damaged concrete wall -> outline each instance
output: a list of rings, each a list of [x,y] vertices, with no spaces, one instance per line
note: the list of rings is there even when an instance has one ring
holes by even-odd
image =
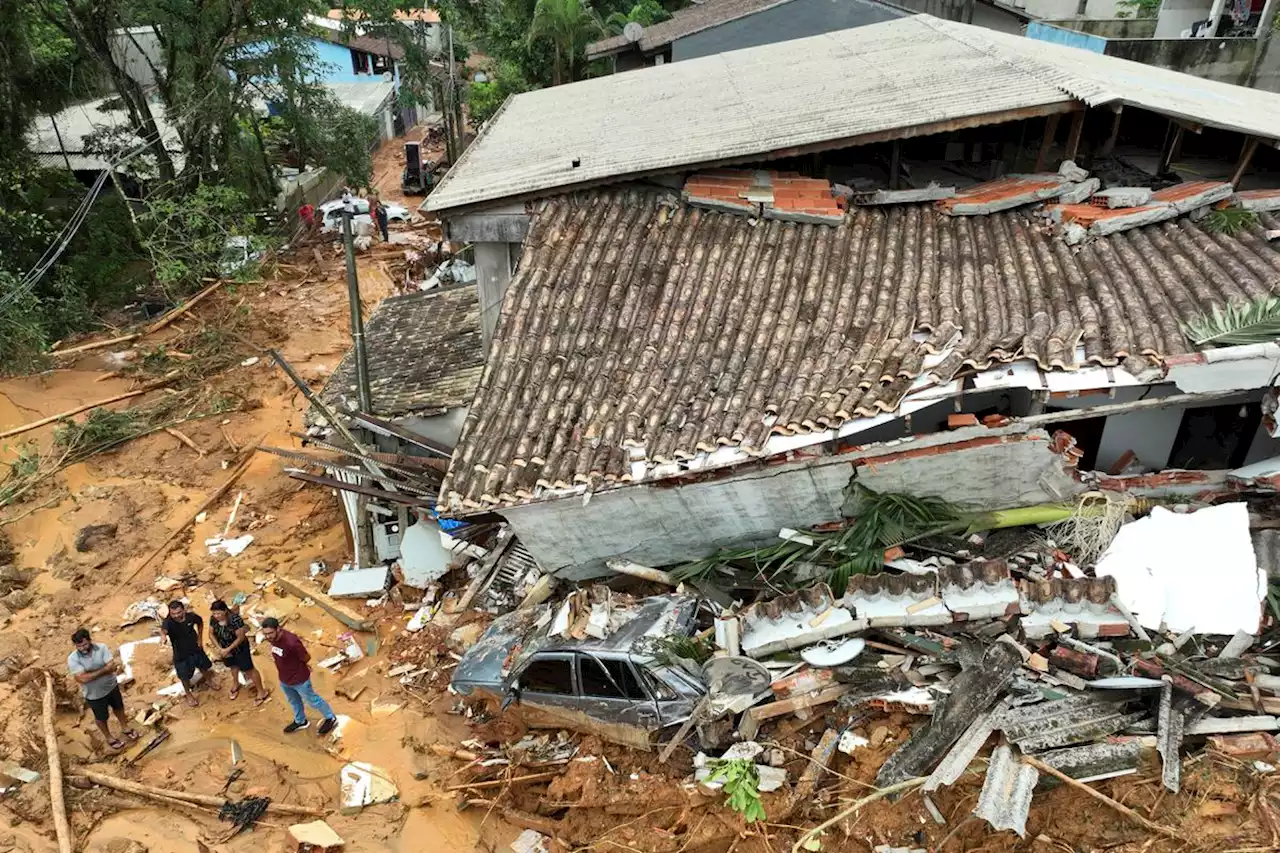
[[[795,463],[759,468],[721,479],[683,484],[676,480],[654,485],[637,484],[596,494],[587,501],[577,496],[519,506],[502,511],[522,542],[545,571],[568,569],[560,575],[576,580],[608,574],[603,561],[616,557],[656,566],[699,559],[725,547],[761,543],[774,539],[781,527],[802,527],[840,520],[840,507],[852,468],[846,460],[825,460],[828,464]]]
[[[1194,75],[1203,78],[1238,85],[1247,85],[1258,43],[1255,38],[1180,38],[1107,40],[1105,54]]]
[[[781,527],[808,527],[839,520],[851,477],[875,490],[937,496],[976,508],[1005,508],[1058,500],[1080,493],[1084,487],[1071,476],[1070,462],[1054,449],[1047,431],[1015,425],[997,429],[978,427],[868,447],[856,447],[833,453],[817,448],[791,454],[789,462],[757,464],[653,484],[634,484],[594,494],[589,500],[575,496],[517,506],[502,512],[541,567],[575,580],[607,574],[603,561],[616,557],[656,566],[697,560],[720,549],[773,541]]]

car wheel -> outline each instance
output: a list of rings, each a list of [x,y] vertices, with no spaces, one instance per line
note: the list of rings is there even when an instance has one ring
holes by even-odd
[[[509,711],[501,716],[477,727],[476,734],[479,739],[487,743],[508,743],[520,740],[528,731],[528,726],[516,715]]]

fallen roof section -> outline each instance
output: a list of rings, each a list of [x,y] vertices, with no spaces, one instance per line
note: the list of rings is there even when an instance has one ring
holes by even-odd
[[[1153,66],[917,14],[908,18],[693,59],[517,95],[508,101],[425,202],[430,211],[449,211],[489,202],[530,197],[604,181],[797,154],[941,132],[1105,104],[1128,104],[1205,125],[1275,139],[1280,138],[1280,94],[1220,83]]]
[[[1190,352],[1179,325],[1217,305],[1267,294],[1280,279],[1280,254],[1252,230],[1231,237],[1208,233],[1185,219],[1113,235],[1072,250],[1018,211],[979,217],[946,217],[921,204],[855,210],[838,226],[760,220],[686,207],[669,195],[631,191],[604,191],[549,200],[534,219],[520,267],[507,292],[492,351],[441,493],[450,513],[518,503],[582,487],[594,489],[651,477],[656,467],[706,457],[772,454],[771,436],[808,443],[857,419],[894,412],[917,382],[944,386],[966,365],[980,369],[1015,359],[1056,373],[1090,364],[1158,365],[1168,355]]]
[[[386,298],[365,322],[373,415],[390,418],[420,413],[434,413],[469,403],[483,369],[484,356],[480,330],[480,311],[476,285],[463,285]],[[349,350],[321,392],[321,399],[339,412],[350,411],[356,398],[354,357]]]

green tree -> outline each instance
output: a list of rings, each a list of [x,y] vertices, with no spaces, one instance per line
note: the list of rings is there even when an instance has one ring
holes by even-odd
[[[577,70],[580,66],[579,60],[584,52],[586,45],[603,34],[604,29],[588,0],[537,0],[528,34],[529,43],[541,41],[549,43],[552,47],[554,58],[552,69],[552,84],[556,85],[577,79]]]
[[[491,65],[487,72],[488,79],[481,83],[471,83],[466,90],[466,102],[472,124],[478,127],[486,122],[497,112],[510,96],[529,90],[533,87],[522,75],[518,66],[510,62],[499,62]]]
[[[610,32],[615,35],[621,34],[628,23],[636,23],[646,27],[670,19],[671,15],[657,0],[640,0],[626,13],[614,12],[607,17],[606,24]]]

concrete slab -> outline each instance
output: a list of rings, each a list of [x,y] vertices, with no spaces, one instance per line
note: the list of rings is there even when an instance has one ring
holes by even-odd
[[[390,570],[385,565],[371,568],[345,570],[334,573],[328,593],[331,598],[367,598],[381,595],[388,587]]]

